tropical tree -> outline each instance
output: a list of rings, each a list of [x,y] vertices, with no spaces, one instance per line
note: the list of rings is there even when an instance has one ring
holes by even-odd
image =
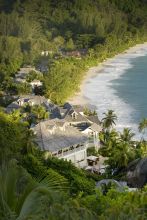
[[[132,132],[131,133],[131,129],[127,128],[124,128],[123,133],[120,134],[120,140],[126,142],[130,143],[128,142],[132,141],[132,137],[133,138],[135,134]]]
[[[103,156],[108,158],[106,162],[109,166],[109,169],[112,170],[116,169],[118,170],[122,168],[127,166],[127,165],[131,160],[135,159],[136,153],[136,152],[131,143],[132,138],[134,135],[129,128],[125,128],[122,134],[119,135],[119,133],[117,131],[113,129],[110,131],[107,130],[102,132],[102,134],[100,134],[100,139],[102,143],[102,147],[100,148],[99,153]]]
[[[113,170],[115,169],[120,170],[122,168],[127,167],[128,163],[134,159],[135,159],[135,151],[133,151],[129,144],[130,143],[127,143],[123,141],[121,142],[119,142],[114,145],[116,146],[112,148],[110,152],[109,150],[109,156],[106,162],[109,166],[109,168]]]
[[[143,138],[141,141],[137,142],[136,147],[136,152],[139,158],[140,157],[143,158],[141,157],[146,157],[147,155],[147,140],[146,142]]]
[[[111,145],[111,147],[113,142],[113,144],[117,141],[118,141],[119,134],[118,133],[115,129],[113,129],[110,131],[106,130],[105,132],[104,130],[99,133],[99,138],[102,145],[107,147]]]
[[[16,84],[16,87],[18,94],[24,95],[25,94],[30,94],[32,91],[31,86],[27,83],[22,83],[20,84]]]
[[[40,120],[41,119],[45,119],[49,117],[49,114],[43,106],[39,105],[36,105],[32,107],[31,111],[34,116],[38,119]]]
[[[82,203],[88,208],[91,209],[99,215],[96,219],[105,220],[111,220],[115,219],[124,220],[137,220],[141,219],[142,220],[146,220],[147,218],[146,205],[146,198],[147,190],[146,186],[145,188],[141,190],[137,190],[129,192],[127,190],[119,190],[113,187],[111,189],[107,190],[107,192],[105,196],[104,196],[100,190],[97,190],[95,195],[86,196],[88,197],[81,198]]]
[[[117,119],[117,117],[113,110],[108,110],[108,112],[106,113],[102,113],[106,116],[102,119],[102,124],[104,129],[110,130],[110,129],[113,125],[114,124],[115,126],[115,122]]]
[[[37,220],[44,219],[42,220],[51,219],[60,220],[69,219],[75,219],[79,220],[84,219],[94,219],[92,214],[84,208],[80,207],[79,203],[74,199],[70,199],[67,193],[68,191],[68,185],[66,179],[52,169],[48,169],[47,174],[41,173],[37,178],[33,179],[22,167],[18,166],[16,160],[12,160],[7,164],[3,164],[0,170],[0,219],[7,220],[18,220],[33,219]]]
[[[22,154],[30,154],[28,153],[33,154],[36,148],[34,140],[35,138],[34,132],[32,130],[28,129],[27,128],[25,138],[24,142],[25,140],[25,144],[22,149],[22,151],[21,149]]]
[[[30,175],[22,168],[18,166],[16,161],[12,160],[9,164],[3,164],[0,170],[0,208],[1,212],[0,213],[2,219],[27,219],[27,217],[31,217],[36,215],[36,219],[45,219],[45,215],[44,210],[49,202],[52,207],[54,198],[55,197],[57,200],[57,192],[67,189],[67,183],[65,178],[54,172],[49,171],[47,176],[41,175],[35,179],[32,179]]]
[[[19,108],[18,110],[14,110],[10,115],[10,117],[11,117],[13,121],[18,121],[16,122],[20,121],[21,117],[22,119],[22,115]]]
[[[19,112],[13,113],[9,115],[2,112],[0,112],[0,161],[1,161],[3,157],[10,158],[8,157],[14,155],[16,156],[20,150],[26,143],[26,123],[20,121]]]
[[[147,128],[147,118],[146,118],[142,119],[142,120],[139,124],[138,128],[139,132],[142,132],[142,139],[144,135]]]
[[[84,114],[88,116],[97,116],[97,114],[96,110],[93,110],[93,111],[89,109],[86,107],[84,109]]]

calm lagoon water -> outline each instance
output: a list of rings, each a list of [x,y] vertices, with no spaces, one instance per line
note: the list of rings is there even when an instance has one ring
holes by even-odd
[[[138,125],[142,118],[147,117],[147,47],[138,49],[135,53],[123,54],[118,56],[113,59],[109,60],[101,71],[101,73],[90,79],[86,84],[84,90],[85,96],[89,99],[90,103],[96,106],[100,120],[103,116],[103,113],[110,109],[114,110],[118,117],[117,125],[117,129],[121,131],[125,127],[131,128],[136,134],[136,138],[138,139],[140,135],[139,136],[138,129]]]

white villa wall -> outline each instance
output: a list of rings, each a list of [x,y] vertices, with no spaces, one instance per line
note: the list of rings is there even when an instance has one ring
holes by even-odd
[[[91,133],[92,131],[92,130],[88,128],[83,131],[82,132],[83,134],[87,134],[87,135]]]
[[[88,146],[89,148],[94,146],[96,150],[99,150],[100,146],[100,143],[98,133],[97,131],[93,131],[89,128],[88,128],[83,131],[82,132],[82,133],[87,135],[87,137],[88,135],[90,139],[91,137],[91,141],[89,141],[89,145]],[[92,135],[93,132],[93,137]]]
[[[78,151],[72,153],[64,156],[59,157],[68,160],[66,161],[71,161],[73,163],[78,167],[82,167],[87,166],[87,156],[86,147],[85,149]]]
[[[24,101],[19,99],[17,102],[18,102],[19,106],[23,106],[24,102]]]
[[[36,86],[42,86],[43,85],[41,81],[35,82],[31,81],[33,82],[30,82],[30,84],[32,87],[33,88]]]
[[[95,134],[95,137],[98,137],[98,132],[96,131],[94,131],[90,128],[88,128],[83,131],[81,132],[84,134],[91,135],[93,133],[94,136]]]

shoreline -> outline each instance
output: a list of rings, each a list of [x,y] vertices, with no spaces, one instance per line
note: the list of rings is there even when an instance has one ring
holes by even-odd
[[[87,97],[85,97],[84,93],[86,84],[87,84],[89,80],[95,77],[99,74],[101,74],[102,71],[105,67],[106,66],[110,64],[112,60],[114,60],[120,57],[134,53],[135,53],[139,50],[143,50],[145,46],[146,48],[147,46],[147,42],[146,42],[142,44],[138,44],[132,47],[131,47],[123,52],[118,54],[111,58],[106,59],[104,62],[100,63],[96,66],[92,67],[86,72],[83,80],[79,88],[80,90],[79,92],[75,93],[75,95],[66,101],[74,105],[80,105],[91,106],[90,101]]]

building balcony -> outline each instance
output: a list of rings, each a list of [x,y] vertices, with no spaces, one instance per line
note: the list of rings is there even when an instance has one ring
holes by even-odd
[[[62,157],[67,156],[73,154],[74,154],[79,151],[86,150],[87,146],[79,146],[75,147],[72,147],[67,150],[62,150],[55,155],[55,154],[53,155],[59,158],[64,158]]]

